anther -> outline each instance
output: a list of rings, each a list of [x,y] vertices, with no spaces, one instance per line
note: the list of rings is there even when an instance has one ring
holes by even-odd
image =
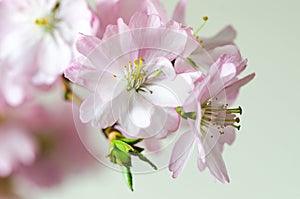
[[[241,127],[239,124],[238,126],[233,124],[230,126],[232,126],[238,130],[239,131]]]

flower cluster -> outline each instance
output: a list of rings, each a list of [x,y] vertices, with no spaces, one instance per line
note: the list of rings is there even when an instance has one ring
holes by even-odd
[[[201,37],[201,32],[209,17],[204,16],[198,29],[193,29],[186,24],[185,17],[187,0],[179,0],[171,19],[158,0],[95,0],[89,7],[85,0],[1,0],[0,5],[0,74],[2,83],[0,87],[0,142],[6,143],[0,145],[0,176],[7,178],[18,174],[41,184],[48,184],[60,179],[60,172],[72,170],[74,164],[59,164],[68,158],[75,157],[67,153],[71,151],[82,160],[85,155],[79,156],[81,148],[75,147],[75,143],[68,143],[66,138],[70,139],[74,136],[66,133],[77,131],[67,122],[73,118],[64,111],[64,119],[60,120],[35,104],[40,97],[53,90],[62,90],[66,100],[73,100],[79,107],[80,121],[102,131],[110,145],[108,156],[111,162],[123,168],[129,188],[133,190],[131,168],[133,155],[157,169],[156,165],[142,154],[144,150],[158,150],[161,141],[175,134],[178,138],[170,155],[169,168],[175,178],[181,173],[196,144],[198,153],[197,157],[198,167],[201,172],[207,167],[213,176],[222,183],[230,181],[222,156],[222,152],[225,144],[232,144],[235,138],[235,131],[240,129],[241,107],[232,108],[241,87],[254,78],[254,73],[241,78],[241,73],[246,69],[247,60],[243,59],[238,48],[234,42],[237,33],[231,26],[227,26],[212,38]],[[87,97],[74,90],[72,84],[82,87],[88,91]],[[51,180],[43,176],[51,171]],[[52,108],[62,111],[61,107],[56,105]],[[144,142],[145,149],[137,145]],[[185,133],[179,126],[186,126]],[[52,161],[56,161],[57,165],[52,167]],[[67,126],[74,129],[63,130]],[[51,127],[57,127],[53,133]],[[47,103],[42,100],[43,107]]]

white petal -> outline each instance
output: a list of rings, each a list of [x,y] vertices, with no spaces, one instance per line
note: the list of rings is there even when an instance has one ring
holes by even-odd
[[[160,84],[155,84],[146,87],[151,91],[141,92],[140,92],[147,100],[155,105],[165,107],[176,107],[181,105],[183,103],[181,103],[179,98],[176,93],[174,93],[171,89],[164,85]]]
[[[150,125],[153,105],[145,99],[140,95],[134,92],[129,99],[130,100],[128,105],[129,107],[129,111],[128,116],[132,121],[133,124],[140,128],[145,128],[149,126]],[[127,105],[125,104],[124,104],[125,106]]]
[[[151,79],[156,82],[160,80],[173,80],[176,78],[176,74],[173,66],[171,62],[167,59],[163,57],[159,57],[155,59],[154,59],[152,63],[146,63],[146,69],[145,67],[146,72],[148,70],[152,75],[149,76],[151,82]],[[155,76],[155,73],[161,70],[162,72],[163,73],[158,76]]]

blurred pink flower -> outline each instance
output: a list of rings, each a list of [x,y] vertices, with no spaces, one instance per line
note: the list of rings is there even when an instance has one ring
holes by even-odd
[[[123,19],[124,23],[128,24],[132,16],[137,12],[143,12],[150,15],[153,14],[159,16],[162,22],[167,23],[168,19],[168,16],[166,11],[160,3],[159,0],[132,0],[129,3],[128,0],[96,0],[96,5],[95,16],[94,20],[98,25],[96,36],[102,38],[105,31],[108,25],[116,25],[119,18]],[[180,0],[174,12],[173,16],[173,20],[174,20],[180,23],[184,23],[186,0]]]
[[[22,177],[39,187],[49,187],[60,184],[67,176],[88,170],[93,165],[94,161],[81,142],[77,133],[77,131],[85,131],[89,130],[80,123],[76,123],[76,128],[74,122],[71,104],[65,102],[65,103],[56,105],[56,109],[45,108],[40,106],[32,107],[30,120],[32,121],[30,128],[37,145],[37,153],[34,163],[19,169],[17,175]]]
[[[86,58],[85,63],[74,63],[65,73],[67,78],[76,83],[83,86],[93,93],[85,100],[81,106],[81,120],[84,122],[91,122],[93,126],[103,128],[110,126],[118,122],[124,130],[131,136],[150,137],[165,132],[164,126],[168,126],[169,112],[164,108],[173,108],[181,105],[184,100],[182,90],[188,90],[182,88],[186,83],[184,79],[177,76],[171,62],[179,56],[185,49],[188,38],[187,32],[176,21],[170,21],[165,26],[157,15],[149,15],[142,13],[136,13],[131,19],[127,26],[122,19],[118,19],[118,25],[112,26],[108,26],[105,33],[102,41],[94,37],[83,36],[77,43],[78,49]],[[176,119],[177,124],[180,119]]]
[[[30,117],[30,109],[24,106],[14,109],[7,106],[0,110],[0,173],[0,177],[8,177],[18,170],[20,167],[31,164],[35,161],[37,147],[34,139],[29,128],[30,122],[34,124],[34,121],[27,120],[27,117]],[[27,113],[26,115],[23,113]]]
[[[50,0],[30,0],[26,1],[18,0],[1,0],[0,5],[0,59],[2,62],[1,70],[5,73],[1,74],[5,85],[1,87],[5,98],[10,105],[18,105],[24,101],[29,94],[30,88],[34,85],[52,85],[68,65],[72,58],[75,51],[73,49],[74,42],[79,32],[88,34],[92,32],[90,22],[92,16],[85,1],[86,0],[66,0],[62,1]]]
[[[194,118],[187,119],[190,125],[190,130],[182,135],[175,144],[171,158],[169,168],[173,173],[173,177],[176,178],[182,171],[195,145],[197,145],[198,151],[198,167],[201,172],[207,166],[213,176],[221,182],[229,182],[229,178],[227,172],[221,153],[225,143],[232,144],[235,138],[234,128],[239,129],[240,127],[236,125],[240,121],[236,114],[241,114],[242,112],[241,108],[233,109],[228,109],[228,101],[232,101],[232,95],[236,99],[236,94],[240,88],[254,78],[254,74],[251,74],[239,80],[237,77],[246,67],[246,61],[238,62],[239,57],[223,55],[211,66],[207,75],[200,78],[200,82],[183,106],[183,111],[187,113],[195,113]]]
[[[15,108],[7,108],[0,117],[0,178],[21,178],[30,184],[39,187],[48,187],[57,185],[64,180],[67,176],[88,170],[93,164],[93,160],[80,141],[76,130],[83,132],[89,130],[80,123],[75,125],[73,118],[72,105],[66,102],[62,103],[57,101],[54,109],[47,108],[41,105],[35,104],[28,104]]]

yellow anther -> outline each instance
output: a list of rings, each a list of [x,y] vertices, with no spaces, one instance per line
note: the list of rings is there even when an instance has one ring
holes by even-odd
[[[204,16],[203,19],[205,21],[207,21],[208,20],[208,16]]]
[[[46,18],[41,18],[43,19],[37,19],[35,20],[35,24],[44,26],[48,25],[48,20],[47,22]]]

